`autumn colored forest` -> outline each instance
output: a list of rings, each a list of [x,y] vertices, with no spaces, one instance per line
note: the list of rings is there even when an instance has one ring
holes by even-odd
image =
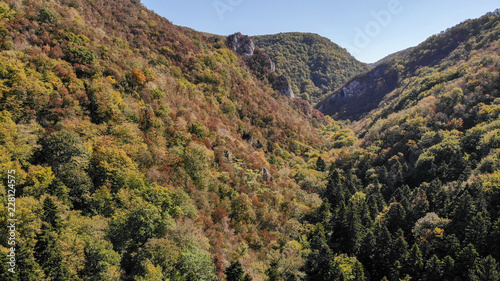
[[[310,280],[500,280],[500,13],[496,11],[462,23],[432,37],[411,50],[394,56],[373,67],[359,62],[340,47],[319,35],[295,33],[250,38],[238,33],[229,37],[203,33],[174,25],[146,8],[137,0],[0,0],[0,200],[0,280],[168,280],[175,281]],[[15,237],[15,271],[11,272],[12,246],[8,237]],[[15,217],[15,230],[9,227]]]

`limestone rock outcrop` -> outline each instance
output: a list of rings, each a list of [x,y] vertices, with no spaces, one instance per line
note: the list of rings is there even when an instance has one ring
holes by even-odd
[[[293,99],[295,96],[288,78],[284,75],[277,74],[275,64],[270,58],[262,49],[256,48],[251,38],[238,32],[227,37],[226,43],[228,47],[244,58],[245,61],[248,66],[257,77],[262,80],[266,80],[271,83],[274,89],[279,91],[283,95]]]
[[[227,44],[229,48],[230,48],[237,53],[245,58],[251,57],[254,53],[255,49],[255,45],[250,37],[246,35],[242,35],[240,32],[228,36],[227,40]]]

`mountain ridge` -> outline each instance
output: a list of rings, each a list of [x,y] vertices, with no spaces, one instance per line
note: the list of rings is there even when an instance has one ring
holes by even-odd
[[[451,28],[437,35],[434,35],[422,43],[399,56],[379,65],[369,72],[353,78],[342,87],[330,96],[316,105],[324,113],[343,119],[351,119],[356,120],[371,110],[376,108],[383,98],[397,86],[401,86],[398,82],[413,75],[418,68],[425,67],[432,67],[448,57],[453,51],[472,37],[479,34],[483,28],[486,29],[491,27],[481,27],[480,22],[484,20],[490,15],[494,15],[495,11],[478,19],[466,21]],[[372,81],[379,78],[382,79],[377,87]],[[466,29],[469,24],[474,26],[468,35]],[[354,89],[358,89],[351,93],[350,89]],[[397,69],[402,67],[402,71]],[[363,85],[361,88],[357,85]],[[347,94],[348,98],[344,98]]]
[[[371,66],[375,67],[390,60],[394,58],[403,56],[404,55],[415,48],[416,47],[410,47],[403,50],[398,51],[388,55],[375,62],[370,64]]]

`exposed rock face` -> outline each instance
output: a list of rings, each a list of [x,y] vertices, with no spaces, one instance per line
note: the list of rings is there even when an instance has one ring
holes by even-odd
[[[269,66],[271,71],[274,72],[276,71],[275,63],[271,60],[270,61],[270,66]]]
[[[236,33],[227,37],[227,46],[243,57],[248,67],[251,69],[252,73],[262,80],[266,80],[270,82],[275,90],[277,90],[283,95],[293,99],[295,96],[288,79],[286,76],[277,74],[275,64],[270,58],[262,49],[256,48],[252,40],[249,36],[243,35],[240,33]]]
[[[294,98],[295,96],[287,77],[284,75],[282,75],[278,77],[277,80],[274,84],[275,89],[279,90],[281,94],[286,96],[290,98]]]
[[[246,35],[242,35],[241,33],[236,33],[227,37],[227,45],[233,50],[245,58],[251,57],[253,54],[255,49],[255,45],[250,37]]]
[[[356,95],[360,95],[358,94],[365,90],[364,89],[363,85],[358,81],[355,80],[351,82],[353,83],[348,84],[344,87],[341,89],[343,90],[338,93],[344,97],[352,97]]]
[[[333,112],[337,114],[342,113],[346,110],[343,107],[352,100],[354,100],[359,96],[366,91],[366,85],[363,81],[359,81],[355,78],[348,83],[343,87],[329,97],[318,106],[318,110],[324,113],[328,113]]]
[[[274,62],[270,59],[269,55],[259,48],[256,48],[252,56],[245,58],[246,64],[252,69],[253,73],[257,75],[257,77],[262,78],[267,77],[270,75],[276,76],[275,71],[275,66]]]
[[[326,103],[321,103],[318,109],[321,111],[324,111],[326,107],[337,104],[341,104],[345,103],[348,99],[356,97],[362,93],[365,89],[365,85],[356,80],[352,80],[351,82],[347,84],[339,90],[331,95],[326,101]]]
[[[391,70],[389,63],[383,63],[370,71],[364,74],[355,77],[341,88],[324,100],[316,105],[316,108],[324,114],[330,115],[338,119],[344,119],[357,120],[378,106],[383,100],[385,96],[396,88],[400,79],[397,72]]]
[[[272,181],[274,180],[270,173],[269,172],[267,168],[263,168],[262,172],[263,174],[263,180],[266,181]]]

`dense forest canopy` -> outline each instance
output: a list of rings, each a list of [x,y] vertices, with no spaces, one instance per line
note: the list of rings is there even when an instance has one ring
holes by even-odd
[[[499,117],[498,105],[500,94],[500,14],[497,10],[476,20],[469,20],[427,40],[412,50],[378,66],[370,72],[354,78],[344,86],[345,97],[338,93],[324,101],[319,107],[323,110],[340,110],[331,113],[336,116],[360,118],[351,125],[360,140],[355,145],[339,154],[330,169],[329,179],[318,218],[317,231],[324,237],[317,251],[321,256],[321,251],[354,256],[363,264],[366,276],[371,280],[472,280],[498,280],[500,209],[499,155],[498,128]]]
[[[462,24],[371,70],[325,39],[315,35],[294,33],[255,38],[257,55],[247,58],[229,48],[226,37],[202,33],[175,25],[143,7],[138,0],[66,0],[0,0],[0,196],[5,203],[0,206],[0,280],[374,280],[498,280],[500,252],[500,57],[500,15],[494,12]],[[341,84],[364,71],[370,71],[358,76],[374,96],[364,96],[375,106],[362,108],[357,122],[339,122],[310,106],[324,93],[350,86]],[[274,87],[278,74],[286,74],[292,87],[304,84],[310,90],[294,89],[299,98],[284,96]],[[15,273],[10,272],[11,248],[9,237],[15,237]],[[17,221],[11,232],[10,212]],[[277,75],[273,72],[269,58],[275,61]],[[11,200],[15,197],[15,211],[9,209]],[[276,50],[290,59],[284,62]]]

